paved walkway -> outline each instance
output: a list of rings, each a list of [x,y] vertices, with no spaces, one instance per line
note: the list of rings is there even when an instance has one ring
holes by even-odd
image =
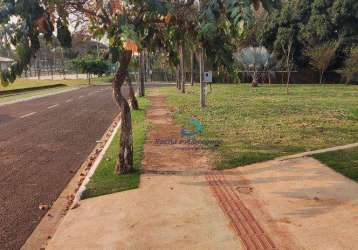
[[[281,161],[271,161],[252,165],[225,172],[228,182],[237,188],[247,207],[265,227],[273,240],[283,239],[288,249],[340,250],[357,249],[358,243],[358,184],[325,166],[315,159],[307,157]]]
[[[152,125],[145,147],[145,154],[140,189],[123,192],[82,201],[79,208],[69,211],[49,245],[48,249],[250,249],[353,249],[358,243],[356,236],[358,231],[357,214],[358,185],[310,158],[281,161],[273,161],[222,172],[211,170],[210,157],[207,152],[181,142],[180,127],[174,124],[171,117],[171,112],[165,104],[165,98],[152,90],[151,101],[152,105],[146,116]]]

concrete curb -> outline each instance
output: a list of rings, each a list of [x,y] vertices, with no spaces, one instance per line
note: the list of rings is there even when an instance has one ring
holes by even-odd
[[[319,154],[329,152],[337,151],[345,149],[349,149],[351,148],[358,147],[358,143],[352,143],[354,144],[350,144],[339,146],[319,150],[311,151],[306,152],[293,155],[276,158],[275,160],[279,161],[283,161],[293,159],[298,158],[315,155],[315,154]]]
[[[119,121],[115,128],[113,130],[111,136],[110,136],[102,150],[97,157],[82,183],[77,192],[73,201],[71,209],[77,206],[78,206],[81,199],[82,193],[86,190],[86,186],[95,172],[103,158],[114,138],[114,137],[118,131],[121,124],[121,121]]]
[[[89,174],[94,171],[92,169],[98,158],[103,153],[102,158],[109,140],[113,139],[116,130],[119,126],[120,122],[120,115],[118,115],[104,134],[85,162],[81,166],[77,172],[65,188],[57,199],[52,205],[50,209],[42,219],[38,225],[22,247],[21,250],[45,249],[49,240],[53,237],[59,225],[69,209],[75,208],[75,198],[80,195],[80,188],[85,185],[84,182]],[[76,204],[78,205],[78,200]]]

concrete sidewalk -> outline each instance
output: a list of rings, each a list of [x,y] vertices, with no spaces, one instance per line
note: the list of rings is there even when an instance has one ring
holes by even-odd
[[[207,185],[201,185],[204,181],[203,176],[172,176],[142,175],[140,188],[129,191],[82,201],[80,207],[68,213],[47,249],[175,249],[241,249],[241,243],[229,226],[229,222],[218,206]]]
[[[237,187],[241,196],[245,199],[245,203],[248,208],[265,227],[274,240],[280,238],[286,241],[287,249],[342,250],[350,250],[357,249],[358,243],[358,184],[334,171],[313,158],[306,157],[282,161],[271,161],[252,165],[225,172],[226,177],[231,185]],[[249,193],[245,187],[250,187]]]

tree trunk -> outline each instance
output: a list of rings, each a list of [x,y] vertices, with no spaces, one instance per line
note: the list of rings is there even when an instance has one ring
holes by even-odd
[[[257,78],[257,73],[255,68],[252,76],[252,87],[258,87]]]
[[[42,79],[41,78],[41,72],[40,61],[41,59],[40,52],[37,59],[37,72],[38,80]]]
[[[148,80],[148,59],[147,57],[148,55],[146,50],[143,51],[144,55],[143,53],[144,58],[143,61],[144,59],[143,65],[144,63],[144,81],[147,82]]]
[[[132,127],[131,114],[130,107],[127,101],[121,92],[121,88],[125,80],[128,73],[128,67],[131,60],[132,52],[130,51],[123,51],[120,60],[120,65],[116,73],[113,83],[113,94],[116,101],[120,109],[121,115],[121,125],[120,142],[120,146],[117,164],[115,170],[115,174],[123,174],[128,173],[134,170],[133,161],[133,148]]]
[[[206,102],[205,97],[206,97],[205,88],[205,83],[203,79],[204,73],[204,66],[203,55],[203,51],[200,51],[199,59],[199,63],[200,79],[200,107],[202,108],[206,106]]]
[[[192,50],[191,49],[190,55],[191,59],[190,57],[191,63],[191,86],[194,86],[194,54]]]
[[[323,81],[323,77],[324,71],[321,71],[320,74],[320,83],[321,85]]]
[[[269,85],[271,85],[271,75],[269,71],[268,75]]]
[[[139,105],[137,100],[135,96],[135,93],[133,88],[132,81],[129,74],[127,74],[127,82],[129,89],[129,97],[131,105],[134,110],[139,110]]]
[[[184,54],[183,43],[182,41],[179,45],[180,61],[181,80],[181,92],[184,93],[185,93],[185,75],[184,58]]]
[[[286,70],[288,70],[287,75],[288,73],[287,77],[286,90],[287,94],[289,94],[289,87],[291,72],[289,67],[288,65],[288,69]]]
[[[177,89],[181,90],[180,89],[181,87],[180,83],[181,85],[181,79],[180,75],[181,77],[180,69],[180,65],[177,65],[176,68],[176,85]]]
[[[145,79],[145,58],[144,51],[142,51],[140,52],[139,61],[139,93],[138,93],[140,97],[144,97],[145,95],[145,85],[144,87]]]

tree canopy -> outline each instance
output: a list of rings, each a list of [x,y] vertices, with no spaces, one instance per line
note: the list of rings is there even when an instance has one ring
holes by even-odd
[[[354,0],[295,0],[286,2],[280,11],[274,10],[272,14],[268,16],[266,23],[262,28],[258,36],[261,44],[273,51],[280,57],[284,57],[284,53],[280,48],[282,44],[290,40],[293,42],[293,59],[296,66],[302,68],[308,66],[308,59],[304,54],[304,47],[312,47],[318,44],[341,40],[341,45],[337,52],[336,62],[332,65],[338,67],[345,57],[345,49],[351,47],[358,39],[358,29],[355,27],[358,22],[358,2]]]

